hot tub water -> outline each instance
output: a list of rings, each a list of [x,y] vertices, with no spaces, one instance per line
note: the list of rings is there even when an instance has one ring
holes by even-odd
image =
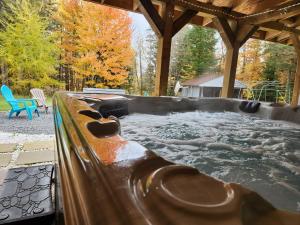
[[[300,211],[300,126],[294,124],[278,121],[264,120],[257,118],[230,112],[218,113],[196,112],[175,113],[164,115],[132,114],[121,119],[122,136],[129,140],[136,141],[165,158],[171,161],[192,166],[207,174],[227,182],[233,182],[240,183],[260,194],[278,208],[293,211]]]

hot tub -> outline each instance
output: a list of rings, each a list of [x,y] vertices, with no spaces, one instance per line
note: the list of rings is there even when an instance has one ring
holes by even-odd
[[[239,112],[239,101],[226,99],[188,99],[182,98],[119,96],[95,94],[65,93],[57,93],[54,99],[54,109],[57,144],[57,168],[56,193],[57,224],[81,224],[134,224],[138,225],[149,224],[248,224],[299,224],[300,218],[299,213],[276,208],[262,196],[240,184],[221,181],[207,171],[202,171],[189,166],[190,162],[179,161],[170,157],[168,161],[160,156],[164,155],[167,159],[170,155],[166,154],[159,149],[174,145],[174,138],[166,136],[167,130],[160,130],[159,124],[167,125],[164,120],[171,117],[171,125],[177,120],[202,119],[195,116],[200,111],[219,113],[227,112],[232,113]],[[264,104],[255,116],[260,118],[288,120],[299,124],[299,113],[288,108],[274,108]],[[134,140],[141,136],[150,143],[151,152]],[[139,135],[139,131],[144,131],[147,124],[154,127],[154,130],[146,130],[143,135]],[[157,142],[164,138],[163,147],[152,146]],[[163,137],[159,139],[159,135],[155,136],[156,128]],[[163,123],[157,123],[158,117]],[[195,153],[200,150],[191,149]],[[181,130],[180,126],[173,129]],[[230,129],[230,123],[225,125]],[[171,147],[167,153],[172,153]],[[220,146],[215,145],[215,149]],[[189,154],[188,150],[185,155]]]

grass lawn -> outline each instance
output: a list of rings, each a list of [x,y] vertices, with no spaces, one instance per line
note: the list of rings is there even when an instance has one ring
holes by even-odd
[[[11,108],[9,104],[8,104],[4,99],[0,94],[0,111],[9,111]],[[47,100],[46,101],[48,106],[51,106],[52,104],[52,97],[47,97]],[[32,97],[24,96],[15,96],[16,99],[21,98],[25,98],[27,99]]]

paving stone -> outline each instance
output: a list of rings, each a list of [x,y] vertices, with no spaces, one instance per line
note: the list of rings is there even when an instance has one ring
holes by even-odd
[[[34,208],[34,204],[32,204],[27,211],[28,214],[31,214],[31,212]]]
[[[52,150],[53,152],[55,144],[54,140],[50,140],[48,141],[39,141],[24,143],[23,148],[24,151],[43,150]]]
[[[10,203],[11,204],[9,200],[5,200],[7,201],[3,201],[2,204],[6,209],[9,205],[10,207]]]
[[[17,190],[17,181],[9,181],[11,182],[6,182],[5,185],[1,185],[0,188],[1,197],[6,198],[4,197],[9,197],[15,195],[15,194]]]
[[[52,172],[53,166],[49,165],[46,167],[46,169],[48,172]]]
[[[49,167],[49,171],[52,170],[53,166],[46,166],[41,166],[45,168],[43,170],[39,170],[40,166],[35,166],[28,168],[22,168],[21,172],[16,172],[18,169],[0,170],[0,181],[2,176],[3,178],[0,184],[0,224],[11,224],[15,221],[26,220],[26,224],[33,224],[29,221],[32,220],[38,219],[41,217],[52,217],[54,212],[52,206],[53,206],[52,202],[50,184],[51,180],[50,177],[46,178],[48,171],[45,169]],[[43,177],[39,178],[38,174],[43,174]],[[38,181],[45,186],[38,185]],[[19,224],[23,224],[22,222]]]
[[[50,198],[50,194],[48,189],[44,189],[46,190],[42,190],[32,193],[30,196],[30,200],[34,201],[35,202],[41,202],[39,201],[44,200],[48,198],[49,196]]]
[[[37,184],[37,185],[42,186],[49,185],[51,180],[51,178],[49,177],[44,177],[42,178],[41,178]]]
[[[40,151],[22,152],[20,153],[16,161],[17,166],[18,165],[31,164],[37,163],[50,162],[54,160],[54,152],[50,150],[43,150],[45,151]]]
[[[30,191],[26,190],[27,191],[20,192],[17,194],[18,195],[16,196],[21,198],[30,194]]]
[[[39,167],[30,167],[26,168],[27,175],[28,174],[30,175],[33,176],[40,173],[41,171],[40,172]]]
[[[37,178],[43,178],[45,175],[43,173],[39,173],[38,175],[37,173]]]
[[[17,181],[21,182],[27,179],[28,175],[29,174],[23,173],[22,174],[21,173],[17,179]]]
[[[33,211],[34,214],[39,214],[43,212],[44,210],[44,208],[35,208]]]
[[[15,206],[18,202],[18,198],[17,197],[13,197],[12,199],[11,197],[11,206]]]
[[[25,180],[22,184],[22,188],[25,189],[29,189],[36,185],[37,179],[35,178],[29,178]]]
[[[30,205],[28,202],[24,207],[23,205],[23,209],[27,211],[29,209]]]
[[[0,144],[0,153],[7,153],[12,152],[16,150],[16,146],[18,145],[14,144]]]
[[[5,179],[6,179],[8,180],[13,179],[19,176],[21,174],[18,172],[17,173],[13,170],[6,170],[7,172],[5,174]],[[19,172],[19,169],[17,169],[18,170]]]
[[[1,213],[0,216],[0,221],[7,220],[5,219],[9,218],[9,214],[5,213]]]
[[[11,208],[2,211],[2,215],[3,214],[13,215],[14,217],[18,217],[17,218],[22,216],[22,209],[15,207],[9,207]]]
[[[12,155],[10,154],[0,154],[0,167],[6,167],[10,162],[12,158]]]
[[[20,205],[26,205],[29,201],[30,200],[29,195],[22,197],[20,203]]]
[[[40,202],[41,203],[37,206],[40,208],[48,208],[50,204],[51,206],[52,202],[51,204],[51,198],[48,198],[44,200]]]

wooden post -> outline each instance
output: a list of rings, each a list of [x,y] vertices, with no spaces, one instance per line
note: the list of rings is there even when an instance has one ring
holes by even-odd
[[[298,106],[300,94],[300,42],[298,36],[294,34],[292,34],[292,36],[293,44],[295,48],[297,56],[297,66],[295,76],[293,92],[292,100],[291,105],[292,108],[296,108]]]
[[[158,96],[167,95],[168,79],[169,72],[170,58],[171,47],[172,39],[173,25],[174,7],[174,3],[172,0],[168,2],[167,2],[164,10],[163,11],[163,16],[165,24],[163,35],[159,37],[158,44],[157,60],[156,75],[155,92],[155,96]]]
[[[227,48],[227,51],[225,61],[224,75],[223,86],[221,94],[221,97],[225,97],[229,98],[233,97],[234,92],[234,88],[236,73],[237,64],[238,60],[239,50],[239,45],[236,45],[231,48]]]
[[[152,28],[156,33],[158,37],[158,48],[156,68],[155,94],[156,96],[167,95],[168,81],[171,48],[172,38],[175,34],[197,14],[197,11],[193,10],[187,10],[178,18],[174,21],[175,0],[166,0],[162,10],[162,17],[155,8],[150,0],[140,0],[140,5],[139,7],[148,21]]]
[[[239,51],[240,47],[245,43],[258,28],[257,26],[248,25],[242,24],[234,24],[233,23],[231,27],[229,23],[225,18],[220,17],[216,17],[212,20],[215,26],[219,32],[222,39],[227,49],[225,61],[224,75],[223,86],[221,94],[221,97],[228,98],[232,98],[234,95],[234,88],[236,73],[238,59]]]

